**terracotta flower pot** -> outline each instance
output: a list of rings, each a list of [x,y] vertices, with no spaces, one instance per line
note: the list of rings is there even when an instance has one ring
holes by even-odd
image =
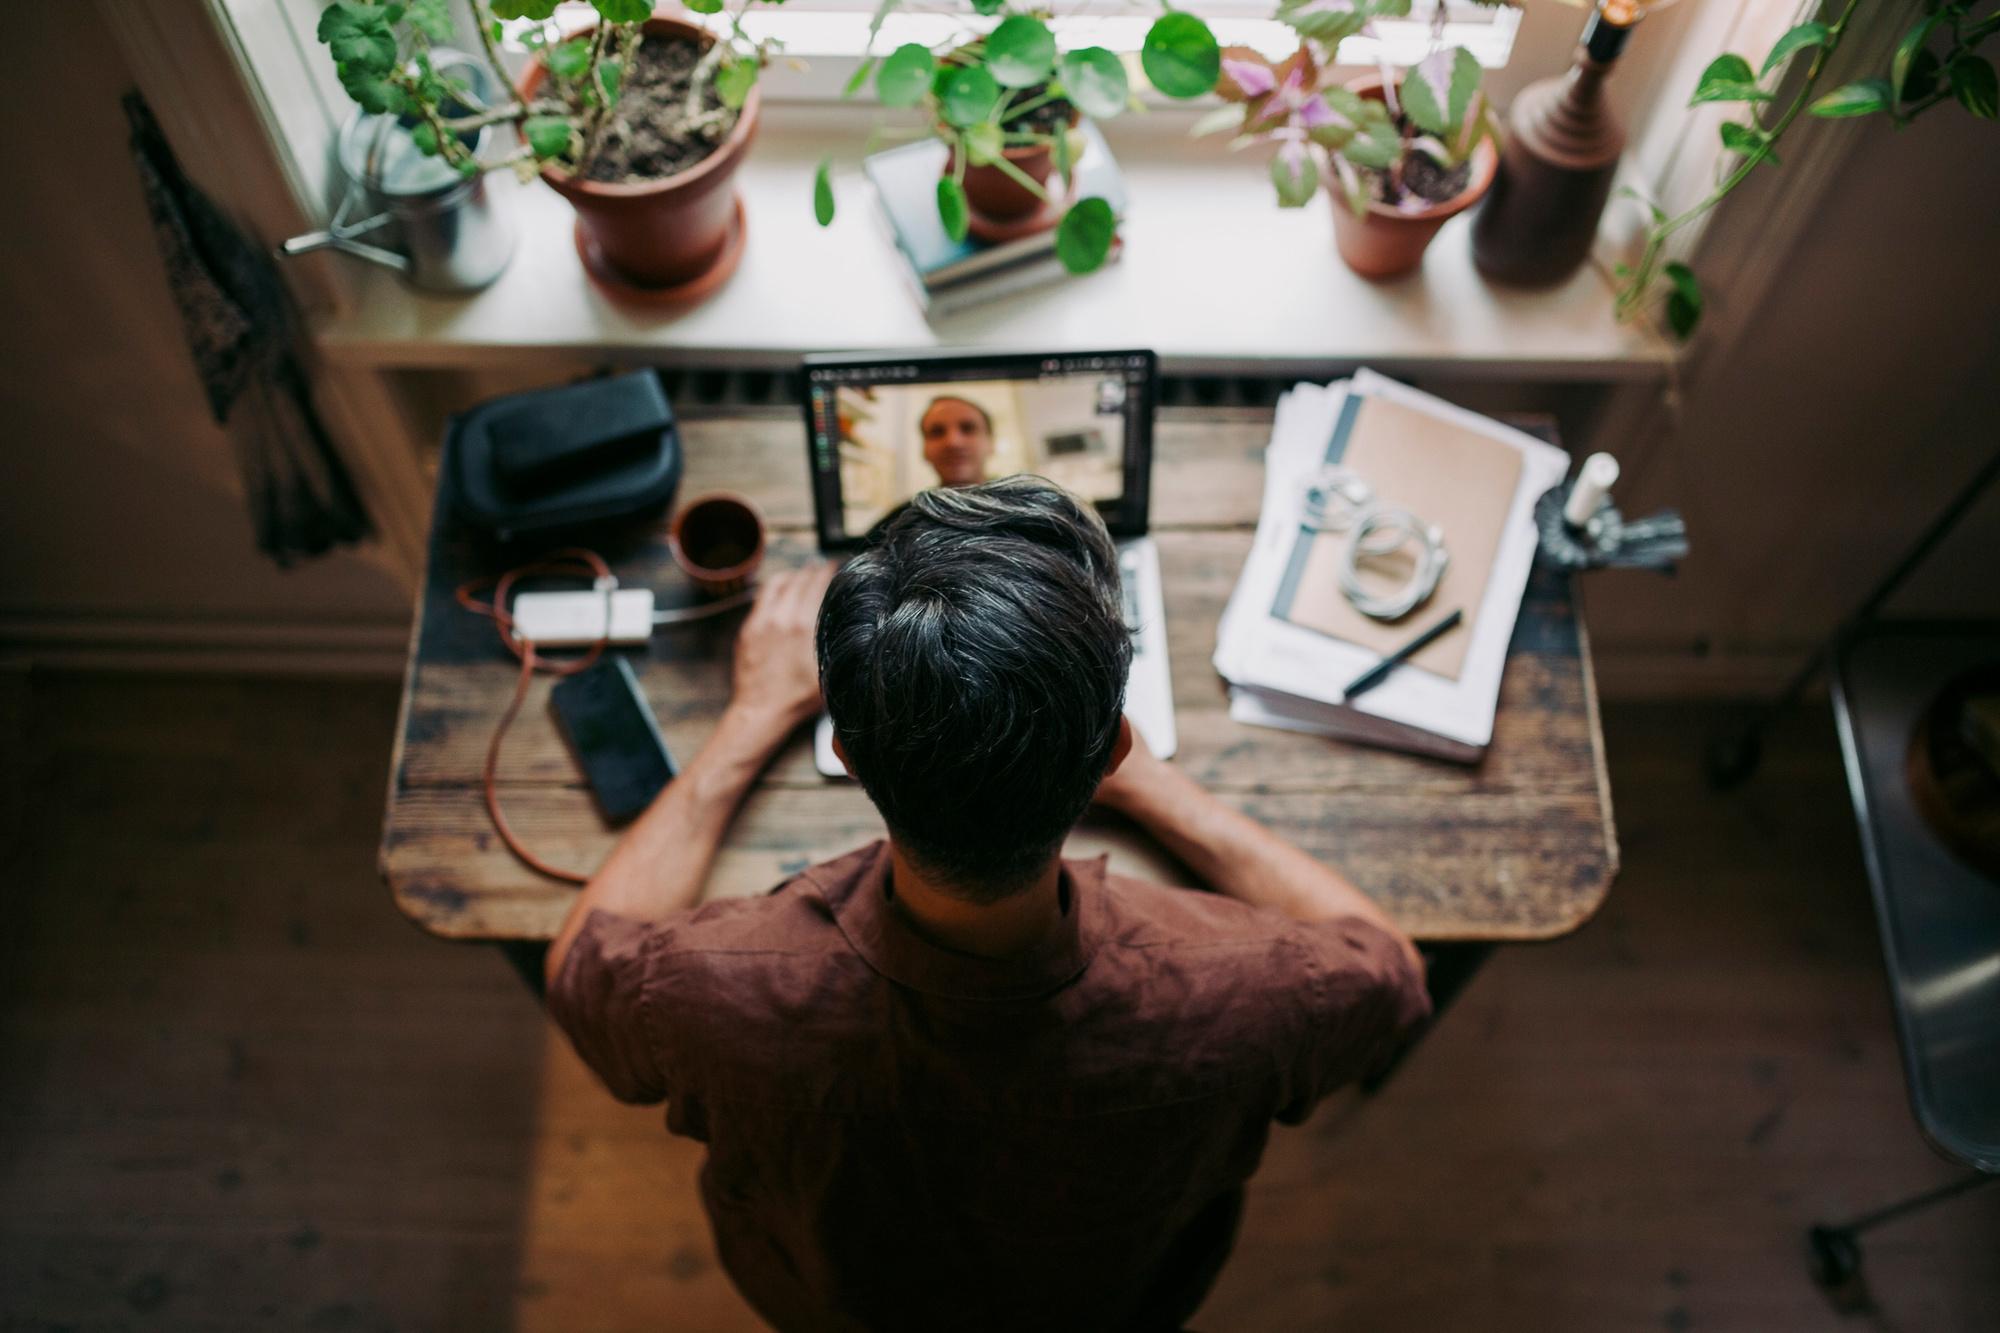
[[[731,246],[741,209],[732,181],[755,134],[759,117],[760,91],[753,87],[724,143],[692,167],[662,179],[616,184],[584,180],[547,165],[541,172],[544,182],[570,202],[577,212],[580,248],[593,251],[618,277],[637,288],[666,289],[690,285],[714,268]],[[690,37],[705,47],[714,39],[707,30],[677,19],[657,17],[646,20],[643,31],[647,38]],[[531,98],[546,76],[539,56],[522,77],[521,95]]]
[[[967,165],[963,185],[969,206],[976,214],[997,222],[1009,222],[1028,218],[1046,206],[1046,200],[1027,189],[997,165]],[[1011,165],[1045,188],[1054,168],[1053,147],[1047,144],[1009,146],[1003,149],[1003,156]],[[950,175],[956,168],[957,151],[954,144],[947,156],[943,174]],[[1073,109],[1067,127],[1073,129],[1080,119],[1080,114]]]
[[[1415,211],[1398,210],[1371,198],[1366,216],[1357,216],[1340,189],[1330,190],[1338,251],[1350,268],[1362,277],[1378,280],[1400,276],[1419,267],[1429,244],[1446,221],[1477,203],[1492,185],[1499,156],[1490,140],[1482,139],[1472,152],[1470,178],[1464,190],[1452,200]],[[1361,97],[1383,101],[1381,76],[1371,75],[1350,81],[1346,86]]]

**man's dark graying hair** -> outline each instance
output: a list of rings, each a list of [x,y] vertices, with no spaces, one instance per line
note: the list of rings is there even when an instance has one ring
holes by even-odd
[[[1118,734],[1132,645],[1121,614],[1116,553],[1103,522],[1092,509],[1041,477],[1016,476],[973,486],[922,492],[880,530],[871,546],[840,569],[824,598],[816,631],[824,698],[850,764],[908,859],[962,897],[992,902],[1026,886],[1057,852],[1109,766]]]

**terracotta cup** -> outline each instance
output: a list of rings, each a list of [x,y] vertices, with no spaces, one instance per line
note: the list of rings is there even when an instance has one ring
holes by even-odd
[[[1420,267],[1429,244],[1446,221],[1480,201],[1492,183],[1499,157],[1490,140],[1483,140],[1473,149],[1471,176],[1465,189],[1455,199],[1414,212],[1405,212],[1371,199],[1367,215],[1356,217],[1342,190],[1327,191],[1333,207],[1336,246],[1348,266],[1361,277],[1378,280],[1400,276]],[[1346,86],[1361,97],[1383,101],[1381,76],[1371,75],[1350,81]]]
[[[759,116],[760,91],[753,87],[724,143],[693,167],[660,180],[613,184],[578,179],[551,166],[542,168],[542,179],[572,204],[588,242],[617,274],[636,287],[669,288],[692,282],[713,267],[725,252],[738,208],[733,179],[755,134]],[[647,20],[642,31],[648,39],[676,36],[695,39],[705,47],[714,39],[705,29],[677,19],[657,17]],[[521,95],[530,99],[547,74],[539,56],[522,77]]]
[[[726,595],[746,589],[759,566],[765,549],[765,526],[758,510],[745,498],[731,493],[717,493],[699,497],[678,509],[669,531],[669,550],[674,561],[698,588],[712,596]]]

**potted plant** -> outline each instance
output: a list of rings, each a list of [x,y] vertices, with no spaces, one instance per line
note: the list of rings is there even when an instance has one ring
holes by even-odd
[[[499,105],[480,105],[463,81],[440,73],[431,53],[454,34],[450,0],[333,0],[317,26],[349,94],[364,110],[401,116],[420,151],[439,156],[466,174],[510,165],[526,178],[536,172],[577,209],[576,244],[592,275],[620,290],[677,300],[704,295],[725,279],[741,254],[744,222],[731,181],[757,129],[756,82],[767,52],[744,36],[739,20],[745,0],[728,10],[729,32],[719,35],[682,19],[652,16],[650,0],[591,0],[600,22],[586,31],[563,33],[552,20],[559,0],[464,0],[470,22],[502,88],[514,87],[498,53],[506,19],[526,21],[519,37],[535,56],[514,97]],[[472,149],[478,129],[508,123],[519,131],[521,146],[498,157],[480,159]],[[723,13],[725,0],[686,0],[698,13]]]
[[[1124,60],[1101,45],[1061,51],[1045,10],[1018,9],[1001,0],[973,0],[979,15],[999,20],[987,33],[969,29],[936,47],[906,43],[879,60],[869,54],[847,90],[858,92],[872,75],[876,96],[883,107],[920,109],[926,128],[948,147],[936,194],[939,218],[951,239],[1004,240],[1052,227],[1057,231],[1056,252],[1067,270],[1084,274],[1103,264],[1113,244],[1118,218],[1102,198],[1064,199],[1078,144],[1076,131],[1083,115],[1099,121],[1119,115],[1134,101]],[[1151,26],[1140,54],[1142,68],[1156,89],[1176,99],[1200,96],[1215,86],[1221,50],[1205,22],[1189,14],[1169,11]],[[814,208],[821,226],[830,224],[835,212],[829,162],[822,162],[815,179]],[[882,12],[893,9],[899,0],[885,0]]]
[[[1375,17],[1407,15],[1410,0],[1283,0],[1277,16],[1300,35],[1296,51],[1278,63],[1245,46],[1225,49],[1217,91],[1227,104],[1196,127],[1199,133],[1232,128],[1238,145],[1274,145],[1270,171],[1281,207],[1302,207],[1326,184],[1334,205],[1335,237],[1341,255],[1356,273],[1376,279],[1398,276],[1418,267],[1430,242],[1445,221],[1475,204],[1491,184],[1497,163],[1493,115],[1480,87],[1481,67],[1467,50],[1440,44],[1418,64],[1402,71],[1387,67],[1341,86],[1323,87],[1322,71],[1331,66],[1341,41],[1364,30]]]

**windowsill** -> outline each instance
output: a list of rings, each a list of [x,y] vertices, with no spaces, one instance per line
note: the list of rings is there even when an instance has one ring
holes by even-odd
[[[1657,336],[1613,320],[1609,282],[1591,266],[1557,288],[1532,292],[1490,287],[1473,270],[1466,217],[1446,224],[1416,275],[1380,285],[1353,276],[1333,250],[1330,205],[1320,198],[1301,211],[1276,208],[1261,159],[1185,138],[1180,117],[1129,117],[1107,127],[1133,197],[1123,259],[1100,273],[998,300],[929,324],[913,302],[854,160],[867,132],[837,123],[838,113],[772,104],[739,178],[750,235],[740,270],[716,296],[689,311],[657,311],[616,305],[588,282],[576,256],[571,208],[549,189],[495,172],[488,184],[520,226],[515,259],[494,286],[467,298],[417,294],[386,270],[339,260],[351,294],[346,310],[317,323],[322,353],[344,364],[390,368],[464,368],[531,364],[552,355],[593,360],[787,366],[808,350],[920,348],[939,345],[1031,349],[1150,346],[1177,372],[1244,370],[1307,375],[1363,363],[1383,368],[1550,381],[1638,380],[1661,376],[1673,353]],[[811,173],[827,154],[848,169],[835,172],[840,215],[823,231],[810,215]]]

